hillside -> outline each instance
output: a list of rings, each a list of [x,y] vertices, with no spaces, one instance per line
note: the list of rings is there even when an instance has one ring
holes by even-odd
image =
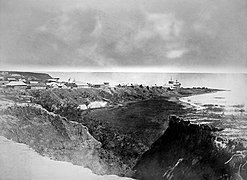
[[[13,71],[0,71],[0,73],[6,72],[10,75],[14,74],[18,74],[20,75],[25,77],[23,78],[33,78],[39,80],[44,80],[52,78],[49,74],[45,73],[39,73],[29,72]]]
[[[169,97],[183,96],[177,92],[169,91],[160,87],[116,87],[112,88],[108,88],[98,89],[94,88],[74,89],[59,89],[37,90],[30,91],[31,101],[34,103],[39,104],[50,112],[53,112],[67,118],[68,120],[80,123],[87,127],[89,131],[95,139],[102,143],[102,152],[101,157],[111,165],[112,172],[119,175],[131,175],[133,166],[143,153],[150,148],[151,144],[157,140],[160,137],[167,127],[167,119],[170,114],[175,114],[179,115],[187,113],[190,109],[184,110],[183,106],[175,102],[169,101]],[[96,101],[108,102],[104,108],[88,109],[79,109],[80,105],[84,105]],[[115,171],[116,163],[120,166],[121,171]],[[203,90],[196,90],[197,93],[205,91]],[[195,92],[190,90],[190,93]]]
[[[146,151],[150,149],[152,144],[166,131],[168,123],[167,119],[171,114],[184,115],[193,109],[184,109],[183,106],[174,99],[183,96],[183,93],[190,94],[194,94],[217,91],[208,89],[190,89],[181,91],[182,93],[171,91],[161,87],[124,86],[124,87],[88,88],[77,89],[59,89],[59,88],[39,90],[25,90],[3,89],[0,92],[0,107],[2,107],[0,119],[0,135],[21,143],[27,144],[40,154],[59,160],[71,162],[75,164],[90,168],[94,173],[101,174],[112,174],[131,177],[134,173],[133,168],[137,162]],[[95,102],[104,102],[105,106],[96,108],[89,105]],[[9,108],[6,102],[12,103]],[[172,96],[173,101],[169,101]]]
[[[19,143],[23,143],[28,145],[40,154],[56,160],[71,162],[74,164],[89,168],[96,174],[108,174],[108,167],[106,163],[99,158],[99,151],[101,147],[101,143],[94,139],[89,133],[87,127],[77,123],[68,121],[67,119],[58,115],[48,112],[40,106],[28,104],[13,104],[9,103],[8,107],[0,109],[0,135]]]

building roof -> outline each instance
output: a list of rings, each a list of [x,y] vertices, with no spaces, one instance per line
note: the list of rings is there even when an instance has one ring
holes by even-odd
[[[30,81],[30,84],[38,84],[40,82],[38,81]]]
[[[70,83],[69,82],[64,84],[66,85],[64,86],[71,87],[77,87],[77,86],[74,82]]]
[[[21,75],[19,74],[11,74],[11,76],[16,77],[21,77]]]
[[[27,84],[21,81],[12,81],[7,84],[5,85],[8,86],[27,86]]]
[[[13,77],[9,77],[6,79],[11,80],[15,80],[17,79]]]
[[[84,82],[77,81],[74,83],[78,86],[88,86],[88,84]]]
[[[54,78],[50,79],[45,80],[48,82],[58,82],[59,78]]]

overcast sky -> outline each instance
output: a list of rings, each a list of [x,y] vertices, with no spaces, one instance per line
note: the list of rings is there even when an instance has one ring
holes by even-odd
[[[110,68],[123,70],[128,68],[141,69],[157,68],[162,69],[202,69],[206,70],[229,69],[236,71],[247,71],[247,0],[103,0],[0,0],[0,38],[1,42],[0,53],[0,69],[10,70],[15,69],[50,69],[54,70],[73,69],[105,69]]]

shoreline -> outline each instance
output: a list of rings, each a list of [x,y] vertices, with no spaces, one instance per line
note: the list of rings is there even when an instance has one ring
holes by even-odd
[[[58,124],[51,124],[51,127],[55,127],[59,133],[63,136],[64,132],[69,133],[73,132],[75,127],[72,128],[73,123],[64,129],[59,128],[60,121],[64,123],[62,118],[66,118],[68,121],[75,122],[87,128],[86,132],[92,135],[101,145],[99,149],[99,158],[103,160],[103,164],[105,164],[103,174],[115,174],[121,176],[131,177],[133,173],[132,169],[136,162],[141,156],[145,152],[150,149],[152,144],[165,132],[168,126],[167,118],[172,114],[185,115],[189,109],[185,108],[184,104],[178,99],[181,97],[185,97],[185,95],[181,96],[173,92],[169,92],[163,96],[158,96],[158,93],[154,89],[154,96],[148,96],[144,98],[146,94],[140,94],[143,96],[136,96],[136,93],[140,91],[141,88],[130,88],[123,91],[129,93],[129,95],[121,96],[115,96],[114,93],[118,95],[121,91],[117,89],[110,94],[103,94],[108,91],[101,89],[78,89],[67,91],[69,90],[50,90],[38,91],[42,96],[38,100],[44,100],[45,104],[41,104],[42,101],[34,103],[38,104],[48,112],[52,112],[61,117]],[[89,111],[85,110],[86,114],[80,114],[81,111],[75,112],[78,110],[72,106],[60,106],[60,102],[64,102],[61,96],[74,99],[74,95],[81,94],[81,96],[90,95],[88,98],[94,100],[100,100],[104,98],[113,104],[117,102],[122,102],[112,106],[92,109]],[[51,150],[55,155],[57,152],[61,153],[61,157],[53,159],[65,159],[67,158],[63,150],[57,149],[59,150]],[[196,91],[196,95],[205,93],[200,89]],[[31,118],[25,114],[20,114],[18,118],[23,118],[22,116],[29,118]],[[77,140],[81,135],[72,135]],[[28,107],[26,107],[26,113],[29,113]],[[20,119],[21,127],[24,121]],[[79,160],[73,159],[69,160],[76,162]],[[42,121],[43,116],[41,113],[40,117]],[[82,102],[78,97],[78,103]],[[30,128],[34,128],[32,124],[30,124]],[[32,129],[35,133],[38,130]],[[98,172],[97,168],[93,171]],[[212,92],[216,90],[208,90]],[[92,94],[88,94],[91,90]],[[13,109],[13,113],[17,110]],[[160,91],[161,95],[164,92]],[[56,98],[54,102],[54,97]]]

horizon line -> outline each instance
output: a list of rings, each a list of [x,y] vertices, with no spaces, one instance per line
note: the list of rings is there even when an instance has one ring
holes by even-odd
[[[103,68],[97,67],[99,68],[58,68],[60,69],[52,68],[44,68],[31,67],[27,68],[13,68],[15,69],[9,68],[0,68],[0,71],[10,71],[31,72],[54,72],[81,73],[91,73],[95,72],[110,73],[204,73],[225,74],[247,74],[247,70],[241,69],[231,69],[227,68],[223,69],[211,68],[212,69],[200,68],[188,68],[166,67],[147,67],[137,68],[129,67],[121,68],[117,67]],[[10,70],[5,70],[7,69],[12,69]]]

